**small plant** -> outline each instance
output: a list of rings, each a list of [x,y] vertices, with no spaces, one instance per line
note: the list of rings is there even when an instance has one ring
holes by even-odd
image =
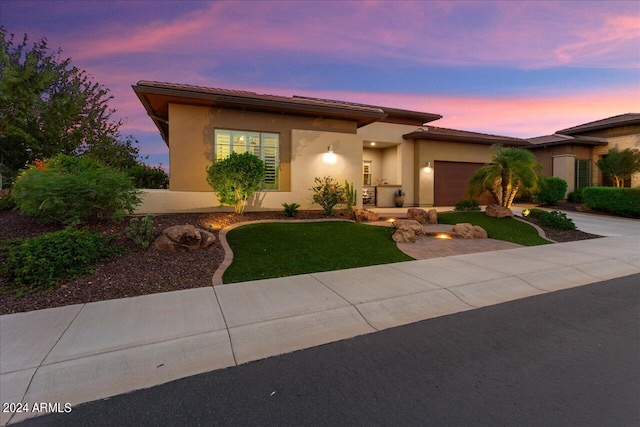
[[[481,209],[477,200],[473,199],[464,199],[455,203],[455,207],[454,210],[457,211],[480,211]]]
[[[583,203],[582,189],[578,189],[571,192],[567,195],[567,197],[568,201],[574,203]]]
[[[299,204],[294,202],[294,203],[289,204],[285,203],[281,203],[284,209],[285,216],[289,217],[293,217],[297,216],[300,205]]]
[[[540,189],[532,194],[534,202],[544,205],[554,205],[559,200],[564,198],[567,188],[567,182],[561,178],[553,177],[543,177],[539,179],[538,188]]]
[[[311,188],[313,192],[313,202],[320,205],[327,214],[333,216],[335,206],[346,202],[345,191],[340,184],[333,180],[331,177],[327,176],[322,178],[316,177],[314,181],[317,185]]]
[[[19,292],[31,292],[56,285],[61,282],[71,280],[82,274],[92,272],[94,263],[120,253],[119,249],[110,244],[110,239],[102,236],[97,233],[69,228],[64,230],[47,234],[37,237],[26,239],[18,246],[10,246],[1,271],[12,283],[20,288]]]
[[[139,246],[145,249],[149,248],[154,239],[154,216],[150,214],[141,219],[137,218],[131,218],[129,228],[127,228],[126,233],[127,237],[134,241]]]
[[[557,230],[575,230],[576,227],[573,221],[563,212],[556,210],[549,212],[539,209],[530,209],[529,217],[539,220],[540,225]]]
[[[404,189],[399,189],[395,191],[394,194],[395,197],[403,197],[407,194],[402,190]]]
[[[6,195],[4,196],[0,196],[0,212],[7,211],[9,211],[15,208],[15,204],[13,200],[10,195]]]
[[[354,189],[354,185],[345,180],[345,199],[347,207],[348,212],[350,213],[353,211],[353,207],[357,205],[357,190]]]

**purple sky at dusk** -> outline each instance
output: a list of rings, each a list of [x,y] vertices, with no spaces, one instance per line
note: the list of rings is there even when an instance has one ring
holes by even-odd
[[[57,1],[1,0],[0,24],[20,39],[25,32],[32,42],[45,36],[51,48],[62,48],[64,57],[71,57],[74,65],[89,72],[97,82],[110,89],[117,118],[126,118],[123,134],[131,134],[140,141],[141,154],[149,156],[149,164],[168,164],[168,149],[130,86],[143,79],[252,91],[266,94],[311,96],[437,113],[445,117],[432,125],[518,137],[531,137],[614,115],[640,111],[640,1],[463,2],[303,1],[220,1]]]

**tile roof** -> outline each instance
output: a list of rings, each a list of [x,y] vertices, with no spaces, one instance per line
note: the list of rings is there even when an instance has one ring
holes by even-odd
[[[571,145],[594,146],[602,146],[607,145],[607,141],[601,138],[580,136],[575,137],[573,136],[557,134],[549,135],[526,139],[533,145],[529,148],[533,149],[561,145]]]
[[[616,127],[640,124],[640,113],[627,113],[591,122],[557,131],[556,134],[572,135],[587,132],[612,128]]]
[[[433,139],[456,142],[465,142],[483,144],[503,144],[511,146],[529,146],[530,144],[527,140],[519,138],[473,132],[432,126],[418,128],[416,131],[403,135],[403,139]]]
[[[259,94],[255,92],[217,88],[193,85],[153,81],[140,81],[133,87],[140,90],[149,89],[155,89],[171,91],[187,96],[196,96],[200,97],[209,95],[213,99],[223,99],[227,101],[239,103],[244,102],[262,103],[263,104],[270,103],[304,107],[324,107],[343,110],[349,110],[355,112],[380,116],[385,114],[380,108],[368,106],[345,103],[334,101],[309,98],[293,97],[288,97],[275,95]]]

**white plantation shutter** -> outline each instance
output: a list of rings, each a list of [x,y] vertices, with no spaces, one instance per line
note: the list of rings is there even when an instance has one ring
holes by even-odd
[[[229,130],[215,130],[215,159],[218,160],[226,158],[233,152],[240,154],[248,152],[258,157],[266,163],[266,175],[263,184],[263,190],[279,190],[279,134]]]

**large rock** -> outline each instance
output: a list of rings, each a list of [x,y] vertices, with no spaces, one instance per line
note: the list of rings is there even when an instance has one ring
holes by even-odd
[[[398,243],[408,243],[415,242],[417,239],[416,233],[412,229],[406,228],[398,228],[392,236],[393,240]]]
[[[407,212],[407,219],[411,220],[415,220],[421,224],[425,224],[427,221],[428,213],[424,209],[416,208],[409,208]]]
[[[512,217],[514,216],[513,212],[508,208],[497,205],[488,205],[485,210],[485,213],[487,216],[499,218]]]
[[[453,228],[453,232],[460,237],[465,239],[484,238],[488,238],[487,232],[483,228],[479,226],[475,226],[469,223],[457,223]]]
[[[211,246],[215,241],[215,236],[211,233],[207,231],[197,229],[195,226],[187,224],[169,227],[163,230],[162,234],[155,240],[154,245],[155,248],[162,251],[177,252],[196,250],[200,248],[205,248]]]
[[[437,211],[436,209],[431,209],[427,212],[428,224],[438,224],[438,220]]]
[[[395,225],[396,229],[409,230],[413,231],[415,235],[424,235],[425,233],[423,226],[418,221],[414,220],[405,220],[396,220]]]
[[[376,213],[365,209],[353,208],[353,212],[355,217],[356,222],[374,221],[378,221],[380,216]]]

